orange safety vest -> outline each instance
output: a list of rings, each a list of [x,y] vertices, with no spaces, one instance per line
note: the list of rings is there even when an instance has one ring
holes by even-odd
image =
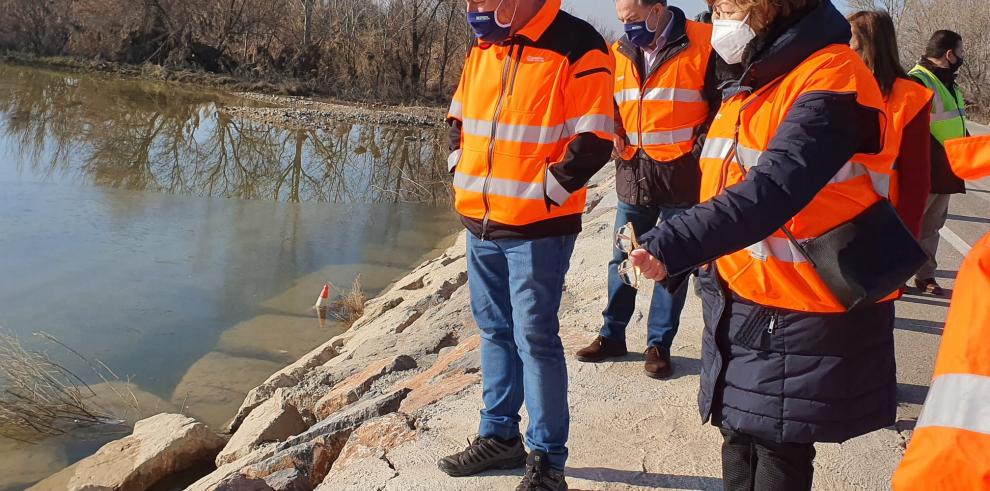
[[[963,179],[974,180],[990,175],[990,135],[982,135],[946,140],[943,145],[951,165],[953,173]]]
[[[585,207],[586,189],[567,193],[548,169],[564,158],[569,142],[580,133],[592,133],[607,141],[612,141],[614,129],[614,108],[611,95],[614,61],[606,47],[589,50],[578,59],[569,59],[572,54],[552,49],[539,41],[560,13],[560,0],[547,0],[533,19],[513,35],[515,40],[501,45],[474,45],[467,57],[460,82],[452,101],[448,117],[462,121],[461,148],[452,153],[448,162],[454,172],[455,208],[463,217],[506,225],[520,226],[582,213]],[[547,206],[547,197],[561,206]]]
[[[705,76],[712,51],[711,42],[712,26],[687,20],[685,30],[690,45],[658,69],[644,82],[640,78],[637,62],[619,51],[619,42],[615,43],[612,48],[616,63],[614,98],[629,141],[622,155],[627,160],[633,158],[638,150],[642,149],[654,160],[660,162],[670,162],[692,151],[698,135],[698,129],[705,121],[709,113],[709,107],[704,97]]]
[[[904,458],[893,477],[894,490],[990,490],[990,294],[990,235],[986,235],[971,251],[959,273],[930,390]]]
[[[893,488],[897,491],[979,490],[990,489],[990,295],[990,235],[986,235],[971,251],[959,272],[930,390],[903,460],[893,477]],[[990,135],[945,141],[945,147],[954,173],[968,179],[977,179],[990,175]]]
[[[873,181],[874,189],[882,196],[889,199],[895,206],[899,203],[899,180],[897,170],[894,166],[899,155],[905,129],[926,107],[933,97],[933,93],[924,86],[907,79],[897,78],[885,103],[885,111],[887,122],[882,152],[878,154],[861,156],[856,160],[874,170],[870,175]],[[884,167],[889,162],[890,167]]]
[[[831,45],[813,54],[792,71],[754,93],[741,93],[724,102],[710,129],[700,160],[702,172],[701,200],[708,200],[744,179],[748,169],[759,164],[762,153],[766,151],[790,108],[803,95],[815,92],[855,93],[859,104],[883,112],[884,101],[873,75],[857,55],[847,45]],[[802,253],[780,229],[771,236],[747,248],[717,259],[718,271],[734,293],[757,304],[795,311],[822,313],[845,312],[845,308],[834,296]],[[874,188],[872,175],[881,180],[892,172],[894,157],[872,158],[857,153],[833,178],[805,208],[783,226],[799,241],[812,239],[854,218],[882,198]],[[733,151],[735,156],[731,162],[725,162]]]

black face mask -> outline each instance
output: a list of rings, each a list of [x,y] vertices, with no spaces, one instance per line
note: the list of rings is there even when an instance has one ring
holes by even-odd
[[[955,63],[950,63],[950,69],[954,72],[952,73],[958,72],[961,67],[962,67],[964,63],[964,59],[961,57],[956,56],[957,60]]]

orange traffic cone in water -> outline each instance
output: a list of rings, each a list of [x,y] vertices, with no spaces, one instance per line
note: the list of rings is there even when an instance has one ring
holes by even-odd
[[[321,292],[314,306],[314,309],[319,310],[327,308],[329,304],[330,284],[328,283],[323,286],[323,287]]]
[[[323,288],[313,308],[317,311],[320,327],[325,327],[326,323],[327,311],[329,307],[329,298],[331,287],[331,283],[326,283]]]

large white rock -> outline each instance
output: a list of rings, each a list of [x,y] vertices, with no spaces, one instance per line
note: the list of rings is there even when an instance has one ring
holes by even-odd
[[[175,414],[160,414],[137,422],[131,435],[107,444],[91,456],[35,485],[32,490],[87,491],[143,491],[164,478],[203,462],[212,460],[224,444],[224,440],[205,425],[187,416]]]
[[[216,459],[217,467],[233,462],[250,453],[263,443],[279,442],[304,431],[308,427],[295,407],[288,403],[283,396],[284,389],[278,389],[275,395],[251,411]]]

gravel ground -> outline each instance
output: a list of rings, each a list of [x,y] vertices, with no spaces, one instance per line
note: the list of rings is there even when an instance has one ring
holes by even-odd
[[[248,118],[254,121],[286,127],[310,129],[328,129],[340,122],[361,124],[395,126],[436,127],[443,125],[446,109],[420,106],[390,106],[322,101],[309,98],[240,92],[234,95],[260,105],[232,106],[223,107],[222,111],[233,116]]]

